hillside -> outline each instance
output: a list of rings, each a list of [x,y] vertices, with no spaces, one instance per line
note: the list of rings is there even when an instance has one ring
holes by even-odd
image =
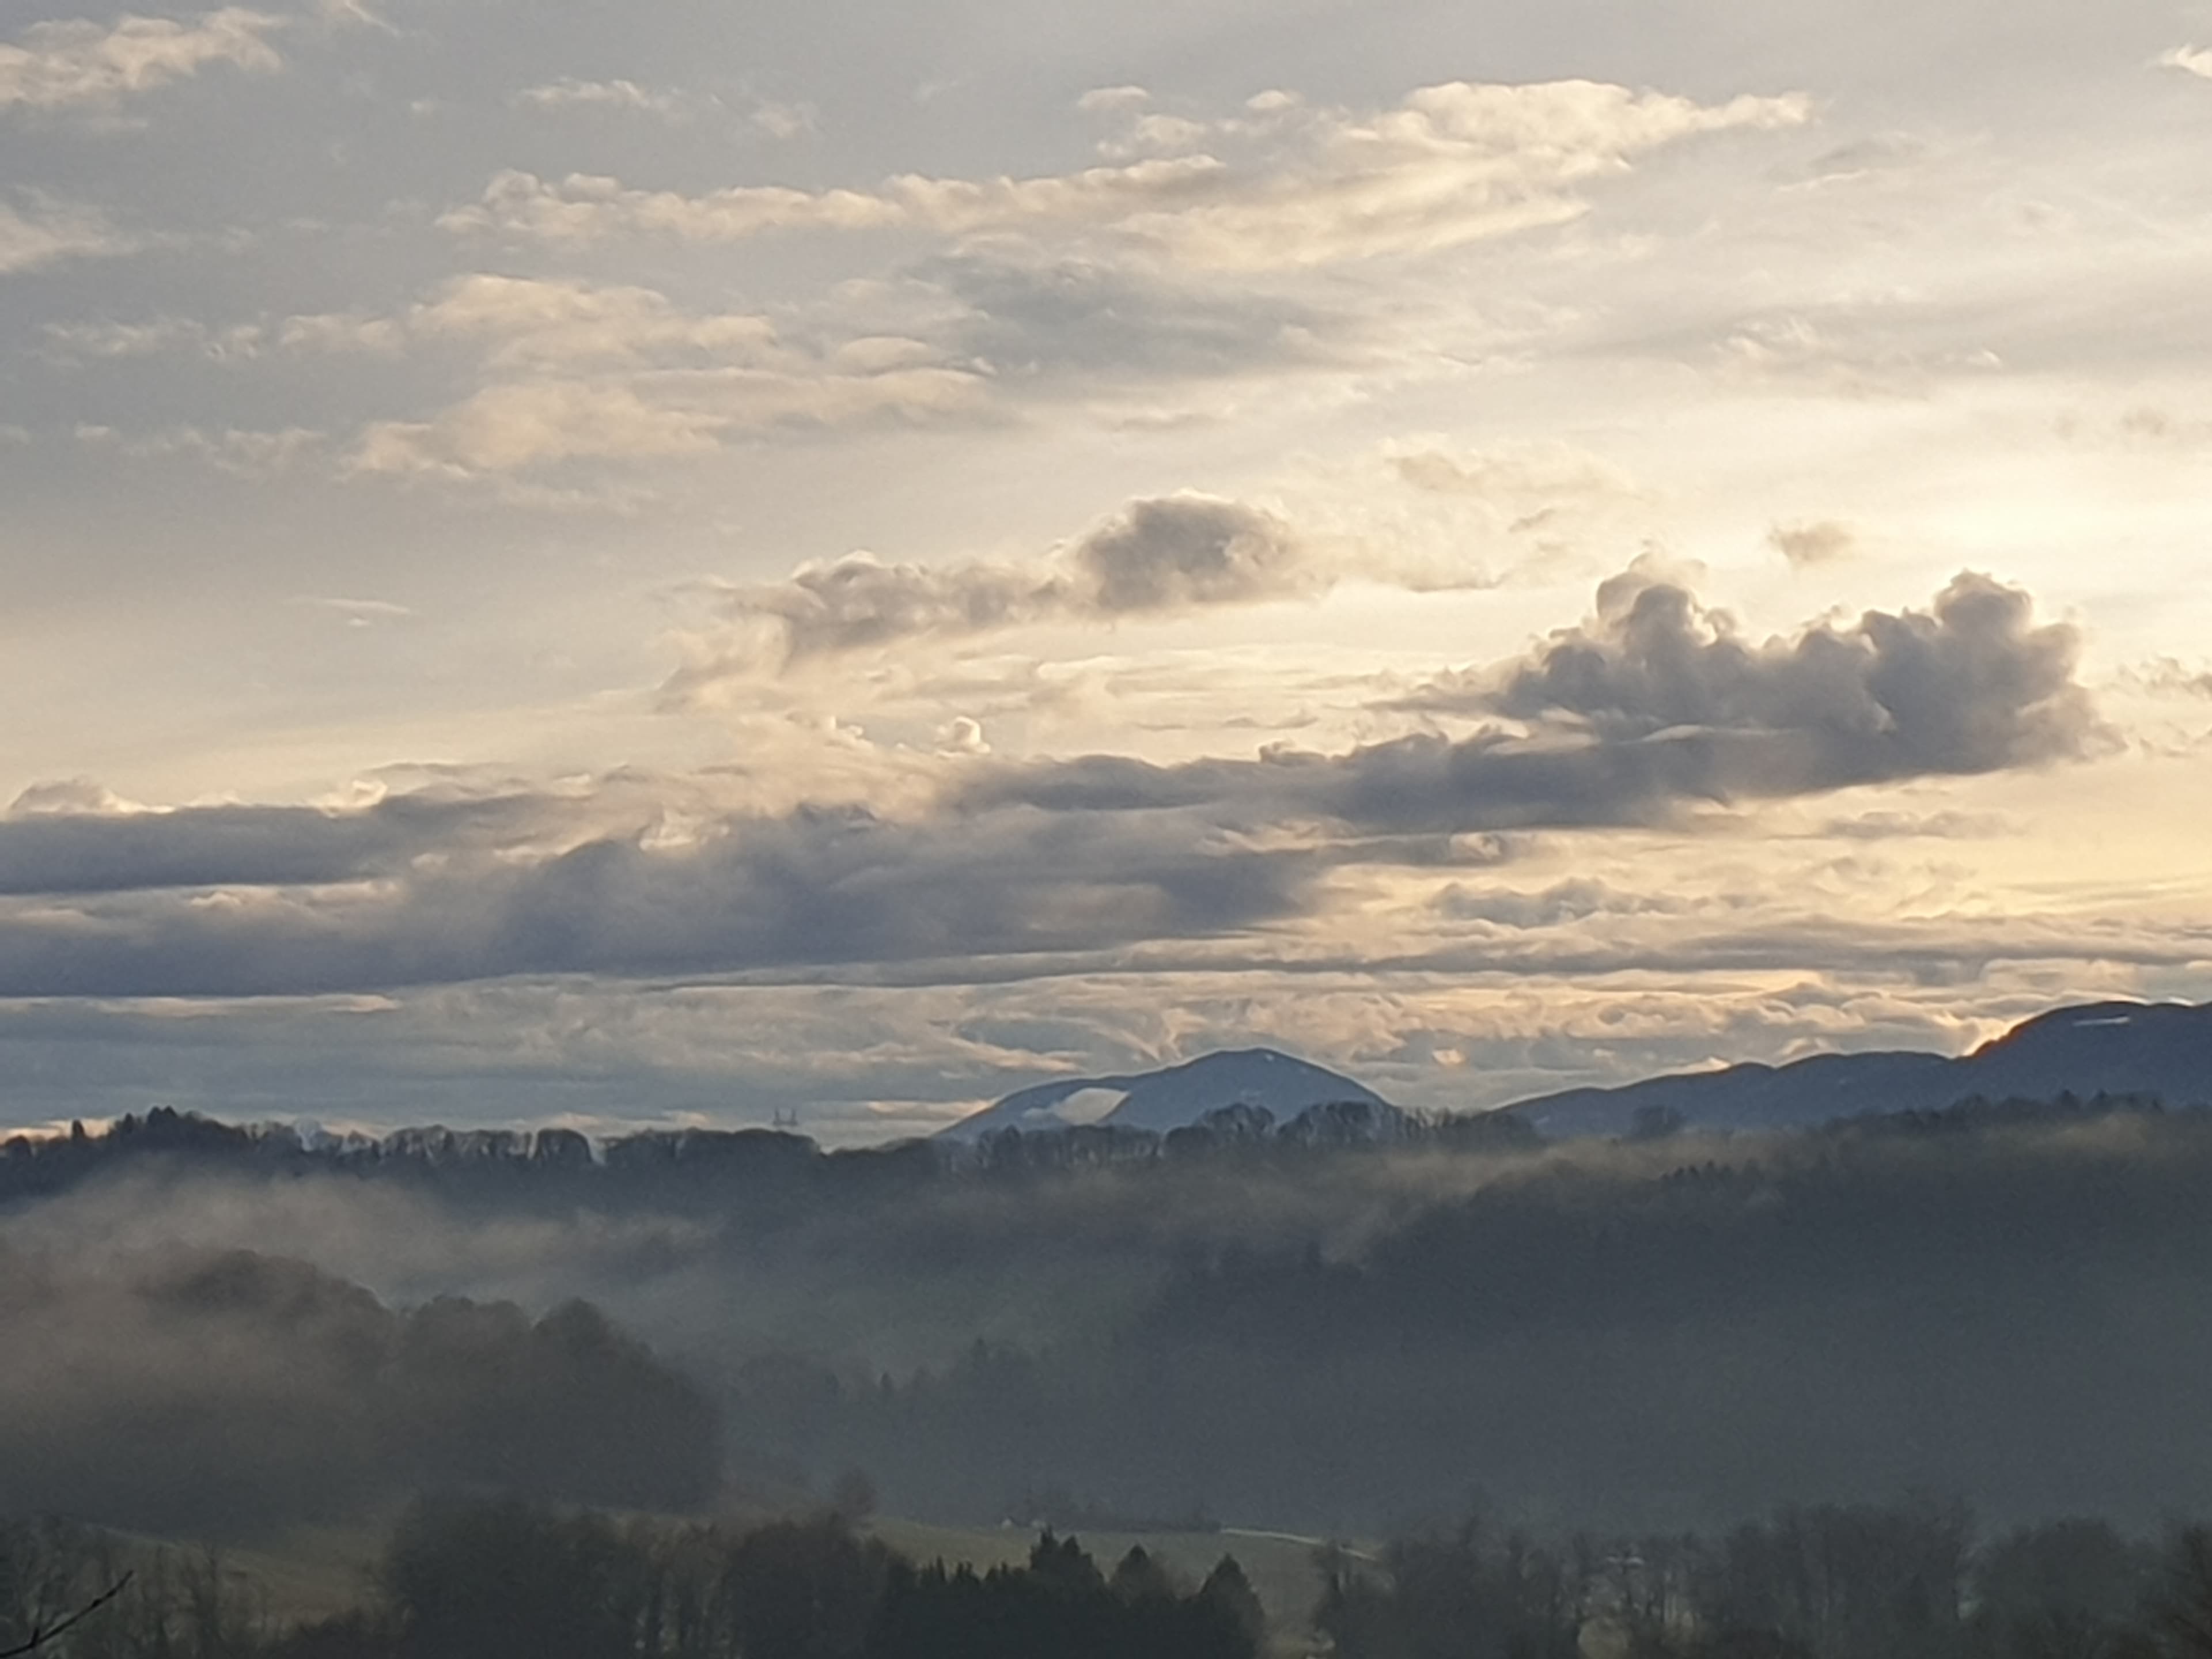
[[[1968,1054],[1955,1058],[1906,1050],[1820,1055],[1780,1066],[1747,1063],[1716,1071],[1668,1075],[1615,1088],[1576,1090],[1522,1102],[1502,1109],[1551,1139],[1624,1135],[1659,1125],[1716,1131],[1808,1127],[1843,1118],[1946,1109],[1972,1097],[2048,1100],[2063,1094],[2154,1096],[2172,1108],[2212,1103],[2212,1006],[2110,1002],[2063,1008],[2029,1020]]]

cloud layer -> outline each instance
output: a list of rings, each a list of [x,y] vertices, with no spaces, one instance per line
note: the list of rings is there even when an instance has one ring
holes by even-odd
[[[111,107],[124,99],[194,75],[212,64],[228,64],[254,74],[274,72],[283,63],[268,37],[285,26],[283,19],[244,8],[228,6],[187,22],[127,14],[106,28],[87,20],[33,24],[15,44],[0,44],[0,109],[12,106],[37,110]]]
[[[1135,99],[1120,100],[1127,131],[1108,146],[1127,158],[1062,175],[969,179],[899,175],[871,190],[743,185],[698,196],[629,188],[612,178],[574,174],[555,182],[515,169],[494,178],[480,203],[447,214],[447,228],[573,245],[644,234],[729,243],[774,233],[906,231],[958,239],[988,233],[1102,234],[1189,265],[1229,270],[1295,267],[1429,252],[1574,218],[1586,210],[1582,191],[1650,152],[1704,133],[1801,125],[1810,112],[1804,98],[1742,96],[1719,105],[1582,80],[1519,86],[1449,82],[1419,89],[1396,107],[1364,115],[1309,108],[1287,94],[1262,95],[1236,118],[1202,123],[1134,113]]]
[[[851,809],[623,822],[623,793],[392,799],[347,812],[214,807],[128,816],[76,811],[66,791],[0,824],[0,996],[224,997],[354,992],[526,975],[662,976],[938,964],[937,974],[988,973],[994,957],[1069,957],[1235,935],[1314,917],[1332,870],[1464,860],[1425,838],[1675,823],[1699,810],[1822,794],[1850,787],[2035,767],[2094,753],[2106,734],[2076,674],[2074,630],[2035,621],[2025,592],[1962,574],[1924,611],[1880,612],[1753,645],[1685,588],[1641,567],[1602,586],[1595,618],[1514,660],[1431,690],[1430,706],[1488,718],[1473,736],[1416,735],[1328,754],[1285,750],[1164,766],[1132,757],[947,763],[942,799],[902,817]],[[1028,586],[908,587],[803,616],[797,640],[823,651],[906,632],[989,625],[1014,608],[1079,607],[1102,617],[1278,592],[1280,543],[1229,504],[1182,501],[1131,513],[1070,551],[1066,595]]]

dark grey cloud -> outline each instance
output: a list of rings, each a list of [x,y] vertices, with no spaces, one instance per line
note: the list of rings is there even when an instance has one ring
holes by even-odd
[[[731,820],[691,847],[649,848],[635,839],[596,839],[533,863],[476,854],[436,861],[367,888],[325,892],[276,883],[219,895],[132,891],[156,884],[125,867],[111,872],[114,891],[65,905],[51,897],[0,908],[0,997],[315,994],[530,975],[662,975],[1102,949],[1156,938],[1203,938],[1300,912],[1318,860],[1306,851],[1260,851],[1228,845],[1197,823],[1127,826],[1009,807],[898,824],[859,811],[799,812],[787,817]],[[78,827],[100,836],[100,823],[60,820],[51,828],[57,840]],[[307,860],[279,851],[272,869]]]
[[[2069,625],[2034,623],[2030,595],[1971,573],[1954,580],[1927,611],[1867,612],[1849,629],[1819,623],[1794,637],[1748,644],[1684,587],[1638,568],[1602,585],[1594,622],[1554,635],[1519,663],[1448,678],[1398,706],[1489,716],[1498,722],[1464,739],[1421,734],[1329,755],[1278,749],[1255,758],[1158,765],[1115,756],[999,770],[977,785],[977,799],[1081,812],[1203,808],[1235,823],[1308,819],[1380,832],[1498,830],[1661,823],[1692,805],[1781,799],[1923,777],[1975,775],[2088,757],[2109,738],[2075,673],[2080,641]]]
[[[392,796],[365,809],[345,811],[246,805],[210,805],[161,811],[58,811],[23,802],[0,823],[0,895],[111,893],[139,889],[325,884],[361,880],[392,873],[416,857],[514,841],[543,823],[548,803],[524,793],[483,799],[419,794]]]
[[[885,563],[866,553],[802,567],[783,582],[727,589],[721,600],[732,633],[713,659],[685,669],[666,688],[678,696],[769,659],[788,664],[839,655],[906,639],[959,637],[1031,623],[1060,621],[1103,621],[1304,595],[1325,588],[1334,578],[1286,523],[1267,512],[1238,502],[1197,494],[1137,501],[1045,562],[1029,568],[977,562],[939,567]]]
[[[1643,826],[1683,821],[1693,807],[1818,794],[1850,787],[2039,765],[2094,753],[2105,734],[2074,675],[2077,642],[2070,628],[2035,623],[2026,592],[1962,575],[1926,611],[1880,612],[1753,645],[1683,588],[1641,568],[1603,585],[1594,622],[1553,636],[1520,660],[1457,680],[1437,694],[1492,718],[1472,737],[1420,734],[1330,755],[1285,750],[1164,766],[1121,756],[973,766],[934,806],[902,820],[850,808],[748,817],[692,813],[706,827],[679,841],[635,798],[638,779],[611,778],[598,794],[466,796],[437,787],[349,811],[216,807],[130,817],[68,808],[66,793],[0,823],[0,998],[305,995],[530,976],[680,977],[755,974],[1029,975],[1134,950],[1221,939],[1316,913],[1326,874],[1347,865],[1477,868],[1510,858],[1513,830]],[[1068,551],[1064,578],[1096,612],[1112,616],[1221,601],[1279,583],[1267,547],[1244,548],[1234,505],[1184,501],[1143,504]],[[1571,887],[1503,908],[1468,896],[1459,917],[1526,927],[1570,921],[1607,895]]]

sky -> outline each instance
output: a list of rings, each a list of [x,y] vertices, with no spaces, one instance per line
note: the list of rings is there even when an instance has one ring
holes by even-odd
[[[326,1123],[802,1124],[831,1145],[927,1133],[1012,1087],[1264,1042],[1346,1071],[1408,1107],[1461,1110],[1669,1069],[1879,1046],[1961,1050],[2056,1004],[2111,996],[2212,1000],[2212,3],[1277,0],[1095,4],[320,0],[147,13],[21,0],[0,30],[0,1127],[178,1107]]]

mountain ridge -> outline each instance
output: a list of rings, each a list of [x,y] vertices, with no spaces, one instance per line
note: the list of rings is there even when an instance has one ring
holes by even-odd
[[[1663,1127],[1718,1130],[1804,1128],[1839,1119],[1944,1109],[1970,1097],[2051,1099],[2063,1093],[2153,1096],[2174,1107],[2212,1106],[2212,1005],[2110,1000],[2063,1006],[2024,1020],[1964,1055],[1950,1056],[1918,1049],[1822,1054],[1778,1066],[1751,1061],[1713,1070],[1670,1073],[1618,1085],[1580,1088],[1532,1097],[1499,1109],[1553,1139],[1627,1134]]]

